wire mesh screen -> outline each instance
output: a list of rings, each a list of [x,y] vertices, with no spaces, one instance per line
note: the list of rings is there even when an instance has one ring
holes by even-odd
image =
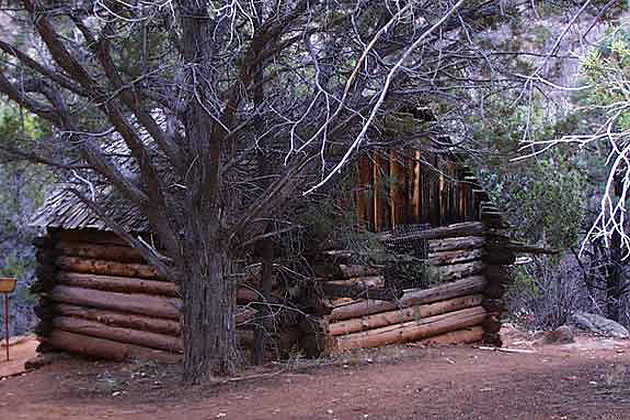
[[[385,280],[385,286],[397,295],[406,289],[427,288],[432,286],[440,281],[434,274],[432,267],[428,265],[428,247],[427,240],[416,234],[429,228],[430,224],[397,225],[391,232],[391,237],[386,241],[387,259],[383,272]]]

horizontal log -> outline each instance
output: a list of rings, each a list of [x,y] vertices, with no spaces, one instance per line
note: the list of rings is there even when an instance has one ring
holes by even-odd
[[[444,265],[437,268],[441,282],[447,282],[457,280],[479,274],[483,272],[485,265],[481,260],[466,263],[449,265]]]
[[[133,277],[148,279],[158,279],[157,271],[152,267],[146,264],[128,263],[124,263],[102,260],[65,256],[63,255],[58,257],[56,262],[58,267],[66,271],[114,276]]]
[[[474,326],[449,332],[417,341],[424,345],[430,346],[437,345],[460,344],[469,344],[478,342],[482,340],[484,336],[484,329],[480,326]]]
[[[77,242],[61,241],[56,244],[56,250],[63,255],[120,262],[146,263],[138,250],[129,246],[93,244]]]
[[[383,287],[375,287],[358,283],[346,285],[342,285],[334,284],[334,282],[323,282],[319,285],[327,297],[349,297],[357,299],[359,298],[383,300],[394,298],[391,290]]]
[[[356,333],[343,336],[338,336],[336,343],[336,347],[343,350],[355,348],[374,347],[397,343],[403,343],[417,340],[465,328],[480,325],[486,316],[486,311],[480,306],[474,307],[429,317],[419,321],[413,321],[401,325],[393,326],[389,326],[365,332]]]
[[[385,284],[385,279],[381,276],[370,276],[366,277],[357,277],[341,280],[326,280],[328,284],[333,284],[343,286],[350,286],[355,285],[360,286],[365,288],[370,287],[383,287]]]
[[[476,276],[440,285],[429,289],[419,289],[408,291],[396,302],[381,300],[363,300],[333,308],[329,318],[329,322],[339,321],[352,318],[356,318],[381,312],[391,311],[413,305],[426,304],[457,297],[479,293],[483,291],[486,285],[486,279],[482,276]]]
[[[351,304],[353,304],[358,302],[361,300],[354,299],[347,297],[341,297],[337,298],[332,298],[329,300],[332,306],[332,309],[337,308]]]
[[[482,248],[487,240],[482,236],[467,236],[465,237],[457,237],[441,239],[429,240],[427,242],[429,253],[433,253],[449,251],[476,249]]]
[[[431,265],[439,266],[457,264],[461,264],[475,261],[481,259],[483,253],[482,249],[470,249],[447,251],[429,253],[427,261]]]
[[[330,324],[329,327],[329,333],[334,336],[346,334],[373,329],[389,325],[400,324],[414,320],[418,320],[440,314],[480,305],[484,298],[480,293],[475,295],[465,296],[430,304],[413,306],[399,310],[385,312]]]
[[[153,316],[170,319],[179,319],[179,310],[182,304],[180,299],[156,296],[110,292],[66,286],[62,285],[58,285],[53,288],[50,294],[51,299],[58,302],[124,312]]]
[[[57,349],[65,350],[70,352],[99,357],[112,360],[121,361],[132,358],[136,358],[148,360],[154,360],[167,363],[178,363],[182,361],[181,355],[160,350],[152,349],[131,344],[121,343],[111,340],[58,330],[55,330],[47,337],[42,338],[43,343]]]
[[[381,270],[380,267],[359,265],[328,263],[317,263],[310,265],[316,277],[327,279],[346,279],[356,277],[374,276],[379,275]]]
[[[125,293],[133,293],[146,294],[170,297],[179,297],[178,286],[173,282],[126,277],[108,276],[92,274],[65,272],[58,272],[56,283],[76,287],[106,291]],[[260,299],[260,295],[256,291],[246,287],[239,287],[237,290],[237,301],[240,303],[248,303]]]
[[[387,325],[374,329],[361,332],[353,333],[354,337],[359,337],[360,334],[368,335],[378,333],[378,334],[396,330],[402,327],[405,327],[413,325],[417,325],[422,322],[426,319],[430,318],[437,321],[441,317],[447,317],[460,310],[455,311],[447,312],[422,319],[416,319],[401,323],[397,323],[389,325]],[[488,314],[486,310],[484,320]],[[474,309],[476,307],[469,307]],[[483,319],[479,324],[481,325]],[[349,335],[343,336],[348,337]]]
[[[391,301],[379,300],[366,300],[362,299],[333,308],[329,317],[329,321],[331,322],[360,317],[386,311],[391,311],[405,306]]]
[[[442,284],[438,286],[428,289],[408,291],[401,299],[402,303],[407,306],[435,302],[472,294],[481,293],[486,286],[486,279],[482,276],[474,276],[450,283]]]
[[[183,344],[181,338],[167,335],[127,328],[111,326],[95,321],[85,319],[66,316],[58,316],[53,319],[53,324],[54,328],[68,332],[106,339],[122,343],[126,343],[175,353],[183,352]]]
[[[178,286],[173,282],[150,280],[138,278],[111,276],[92,274],[65,272],[58,272],[57,277],[58,284],[100,290],[127,293],[139,293],[175,297],[179,297]]]
[[[162,334],[177,336],[181,333],[181,329],[180,322],[175,320],[159,318],[154,316],[146,316],[86,307],[62,303],[56,303],[52,309],[56,314],[75,317],[99,322],[107,325],[157,333]]]
[[[482,306],[489,312],[504,313],[508,311],[507,304],[503,298],[495,299],[487,298],[482,302]]]
[[[58,241],[78,242],[100,244],[113,245],[128,246],[129,244],[117,234],[95,229],[83,229],[79,230],[55,230],[51,236],[53,240]]]
[[[447,226],[427,229],[414,232],[410,232],[406,234],[398,234],[394,235],[390,232],[379,235],[379,239],[383,241],[388,241],[430,239],[436,239],[468,236],[481,235],[485,233],[486,229],[484,225],[480,222],[464,222]]]

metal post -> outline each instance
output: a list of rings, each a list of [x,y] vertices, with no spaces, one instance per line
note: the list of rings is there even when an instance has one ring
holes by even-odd
[[[4,298],[5,314],[5,330],[6,350],[6,360],[8,361],[10,360],[9,353],[9,295],[10,294],[6,293],[4,294],[5,300]]]

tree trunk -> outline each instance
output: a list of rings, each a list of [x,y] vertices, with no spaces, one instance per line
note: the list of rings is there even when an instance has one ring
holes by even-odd
[[[263,254],[261,286],[261,292],[263,295],[264,302],[259,312],[260,316],[255,328],[254,364],[261,365],[265,363],[265,355],[266,341],[268,322],[265,322],[269,311],[266,303],[271,295],[271,288],[273,280],[273,250],[270,245],[267,245]]]
[[[614,231],[611,238],[610,245],[610,260],[608,266],[608,273],[606,285],[607,311],[607,317],[619,323],[620,317],[620,302],[621,298],[623,277],[621,271],[622,258],[621,245],[621,236],[618,232]],[[620,197],[622,189],[622,180],[620,174],[615,174],[614,183],[614,189],[615,197]]]
[[[189,248],[182,259],[182,271],[184,275],[181,287],[184,295],[183,321],[184,355],[184,379],[190,383],[206,382],[217,376],[231,375],[234,371],[237,361],[234,317],[236,284],[229,275],[231,271],[231,262],[227,253],[219,247],[206,247],[207,241],[202,241]]]

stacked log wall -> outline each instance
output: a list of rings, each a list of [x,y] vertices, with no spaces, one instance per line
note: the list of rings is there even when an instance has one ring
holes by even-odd
[[[97,231],[53,231],[35,241],[37,261],[37,280],[31,290],[39,296],[35,310],[39,318],[36,330],[41,342],[39,350],[43,352],[58,349],[117,360],[135,357],[174,362],[181,360],[183,345],[181,338],[180,313],[182,303],[176,283],[159,277],[156,270],[145,262],[138,252],[110,233]],[[237,298],[240,303],[246,303],[256,298],[255,290],[240,286],[237,292]],[[242,328],[237,333],[243,348],[251,344],[251,331]],[[236,316],[237,325],[244,324],[250,313],[244,312]]]
[[[437,343],[469,343],[481,341],[499,346],[500,317],[505,307],[503,296],[509,278],[506,266],[513,262],[514,256],[505,250],[506,237],[502,233],[503,224],[488,219],[483,222],[467,222],[410,233],[416,237],[426,238],[427,263],[438,271],[439,285],[430,288],[406,290],[398,299],[381,300],[373,299],[338,299],[327,319],[330,347],[329,352],[413,341]],[[372,282],[379,278],[372,268]],[[390,240],[390,236],[384,236],[382,240]]]
[[[55,278],[58,271],[55,262],[57,256],[57,252],[55,248],[55,239],[53,235],[49,234],[36,238],[34,242],[36,249],[36,257],[37,265],[35,273],[36,279],[30,288],[30,292],[38,298],[34,307],[34,311],[39,320],[34,330],[37,335],[42,338],[38,347],[38,352],[45,352],[51,349],[50,345],[46,343],[46,339],[50,336],[53,330],[54,307],[54,303],[50,297],[50,294],[55,285]]]
[[[504,296],[510,283],[509,266],[513,264],[516,258],[515,254],[509,248],[510,239],[507,235],[506,229],[510,226],[503,220],[503,215],[487,202],[480,207],[480,215],[486,234],[486,243],[483,254],[484,264],[484,276],[488,282],[484,294],[485,298],[483,304],[488,313],[483,325],[484,331],[483,342],[488,345],[500,347],[502,344],[499,332],[501,327],[501,316],[508,311]]]
[[[320,288],[334,303],[325,309],[324,322],[301,322],[287,338],[292,340],[299,336],[302,341],[313,335],[313,354],[317,353],[323,343],[327,352],[413,341],[444,343],[467,343],[480,341],[499,346],[500,317],[505,309],[503,297],[509,278],[506,266],[513,262],[514,256],[508,252],[502,222],[487,211],[482,222],[467,222],[411,233],[426,241],[427,261],[438,272],[439,284],[432,288],[404,290],[394,297],[385,287],[383,267],[354,266],[343,252],[337,252],[334,257],[342,263],[313,266]],[[145,263],[136,251],[101,231],[87,235],[82,231],[54,231],[37,241],[38,279],[32,289],[40,296],[36,310],[40,320],[37,330],[42,342],[40,350],[61,349],[119,360],[132,356],[170,361],[180,360],[182,351],[180,316],[181,301],[176,283],[159,277],[154,269]],[[255,281],[248,287],[238,287],[237,301],[243,305],[257,300]],[[243,327],[239,333],[244,350],[251,349],[252,331]],[[251,313],[237,315],[237,325],[250,325]]]

